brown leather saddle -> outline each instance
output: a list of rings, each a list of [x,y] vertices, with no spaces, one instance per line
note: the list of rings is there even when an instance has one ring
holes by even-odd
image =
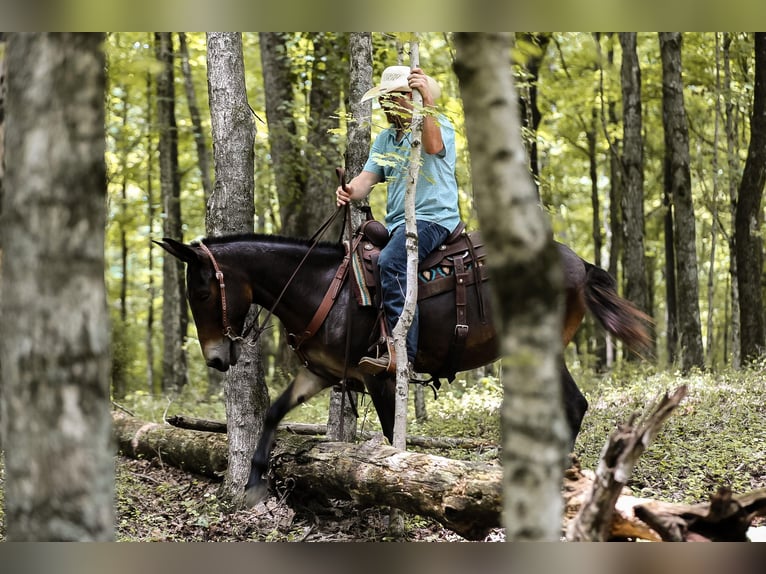
[[[486,252],[480,231],[467,232],[462,221],[443,244],[421,262],[418,272],[418,301],[448,292],[454,292],[455,315],[456,319],[453,344],[453,357],[460,357],[468,335],[467,310],[468,290],[472,288],[476,290],[481,322],[487,321],[481,287],[481,283],[489,279],[488,268],[485,264]],[[369,219],[361,224],[352,243],[352,262],[354,291],[360,305],[372,305],[381,310],[378,266],[377,261],[381,250],[388,242],[388,232],[383,224],[373,219]],[[381,333],[386,329],[381,315]]]

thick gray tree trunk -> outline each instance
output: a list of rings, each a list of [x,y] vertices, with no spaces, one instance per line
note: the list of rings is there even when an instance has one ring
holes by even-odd
[[[682,36],[680,32],[659,33],[663,74],[663,121],[665,136],[665,170],[666,184],[673,202],[674,244],[678,293],[683,295],[677,297],[679,345],[681,368],[685,372],[694,367],[704,367],[704,351],[702,341],[699,305],[699,286],[696,249],[696,228],[691,185],[688,128],[683,95],[683,84],[681,76],[681,52]]]
[[[53,34],[12,34],[8,41],[7,166],[0,232],[6,255],[2,262],[2,303],[0,307],[0,362],[2,366],[2,433],[5,452],[5,517],[8,541],[113,540],[114,455],[109,407],[109,333],[104,277],[104,248],[106,187],[104,113],[105,69],[102,34]]]
[[[569,433],[563,410],[560,381],[562,360],[561,336],[563,278],[558,254],[553,242],[550,227],[538,203],[536,191],[527,170],[509,58],[511,38],[506,34],[456,34],[457,57],[455,65],[464,105],[478,216],[487,245],[495,295],[496,325],[502,332],[504,402],[502,407],[503,435],[504,522],[507,540],[555,540],[559,539],[562,510],[561,486]]]
[[[625,296],[641,310],[650,314],[648,295],[646,267],[644,252],[644,212],[643,197],[644,193],[642,124],[641,113],[641,75],[636,50],[636,33],[620,33],[620,42],[623,50],[621,75],[622,79],[623,113],[624,134],[623,139],[623,167],[624,183],[622,201],[623,228]]]
[[[178,168],[178,139],[175,115],[174,57],[171,33],[155,33],[155,53],[162,67],[157,77],[157,122],[160,132],[159,150],[161,195],[163,214],[163,236],[182,240],[180,196],[180,176]],[[163,359],[162,388],[165,393],[176,393],[188,382],[187,361],[184,346],[188,323],[183,276],[183,263],[173,257],[163,257],[163,307],[162,314],[163,336]]]
[[[215,166],[215,186],[208,205],[206,221],[207,234],[212,236],[233,233],[252,232],[254,227],[254,154],[255,126],[254,117],[247,101],[241,33],[208,33],[207,38],[208,81],[213,139],[213,151]],[[238,504],[243,501],[244,488],[250,471],[250,460],[261,432],[266,411],[269,405],[268,391],[265,383],[259,343],[243,345],[238,363],[227,372],[224,382],[226,411],[229,434],[229,461],[224,486],[227,495]],[[248,323],[254,319],[254,308],[251,308]]]

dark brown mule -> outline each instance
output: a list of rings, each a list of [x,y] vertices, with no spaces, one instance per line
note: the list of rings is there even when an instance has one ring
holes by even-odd
[[[300,336],[313,317],[344,258],[344,249],[341,244],[320,243],[310,250],[311,243],[305,240],[263,235],[245,235],[208,239],[189,245],[165,238],[160,244],[165,250],[187,264],[187,283],[188,297],[206,364],[224,372],[237,360],[246,315],[252,303],[273,310],[289,334]],[[342,285],[334,305],[314,335],[301,344],[300,353],[305,362],[287,388],[271,406],[265,419],[264,430],[252,459],[252,468],[247,488],[250,494],[262,491],[277,425],[286,413],[321,390],[339,384],[345,372],[351,388],[368,392],[377,411],[384,434],[391,440],[393,431],[395,381],[388,375],[370,376],[357,368],[358,360],[366,354],[377,323],[377,311],[372,307],[359,306],[348,279]],[[470,327],[457,365],[450,362],[456,322],[454,293],[445,293],[419,301],[421,340],[414,370],[442,378],[487,364],[498,357],[498,340],[492,324],[479,318],[477,290],[471,287],[467,292],[467,323]],[[570,342],[588,309],[595,315],[608,331],[635,349],[646,347],[649,341],[645,325],[646,316],[617,294],[613,280],[605,271],[584,261],[567,247],[559,244],[565,274],[566,308],[562,335],[565,346]],[[566,414],[575,441],[588,402],[577,387],[566,366],[562,364],[562,383]],[[491,318],[489,284],[483,281],[485,313]],[[346,358],[346,340],[349,327],[351,337]],[[347,326],[347,313],[351,313],[350,327]]]

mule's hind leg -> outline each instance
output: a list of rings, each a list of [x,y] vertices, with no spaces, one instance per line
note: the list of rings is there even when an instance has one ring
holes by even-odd
[[[262,433],[251,461],[251,469],[246,489],[246,496],[248,504],[253,505],[265,496],[267,488],[266,476],[270,454],[274,443],[277,425],[292,408],[304,402],[331,384],[304,368],[301,368],[294,379],[286,389],[270,407],[267,412]]]
[[[566,365],[562,363],[562,374],[561,379],[563,400],[566,418],[570,428],[571,434],[570,452],[574,450],[574,445],[580,430],[583,418],[588,407],[588,402],[575,383]]]

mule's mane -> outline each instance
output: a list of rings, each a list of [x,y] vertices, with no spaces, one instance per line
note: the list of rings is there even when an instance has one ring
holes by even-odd
[[[205,237],[200,240],[192,242],[192,245],[197,245],[201,242],[208,246],[215,245],[224,245],[236,242],[282,244],[310,247],[314,242],[310,239],[268,234],[250,233],[241,233],[211,237]],[[329,249],[342,250],[342,246],[339,242],[321,241],[316,246]]]

